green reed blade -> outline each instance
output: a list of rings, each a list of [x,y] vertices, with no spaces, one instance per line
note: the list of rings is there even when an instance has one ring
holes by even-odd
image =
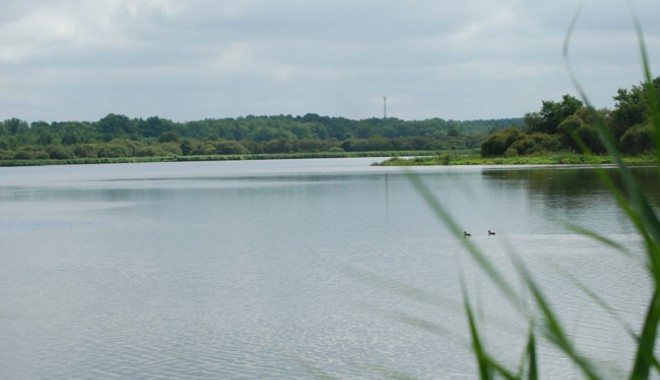
[[[609,154],[614,158],[617,163],[629,200],[624,199],[614,191],[614,187],[605,175],[601,175],[616,198],[618,203],[622,206],[640,234],[644,239],[652,277],[656,285],[656,290],[651,299],[647,314],[638,343],[637,352],[630,379],[648,379],[650,368],[654,361],[653,353],[660,319],[660,303],[657,289],[660,283],[660,223],[655,212],[634,179],[630,171],[624,164],[620,154],[613,140],[602,123],[595,124],[600,138]],[[628,1],[637,33],[644,71],[646,92],[650,101],[651,118],[655,131],[656,154],[660,163],[660,112],[658,108],[656,91],[652,83],[649,61],[639,20],[635,14],[633,4]],[[564,45],[564,56],[574,83],[580,92],[586,104],[590,105],[586,96],[575,76],[568,60],[568,43],[579,14],[578,10],[567,34]]]
[[[650,114],[652,125],[655,131],[653,137],[656,149],[656,158],[658,163],[660,163],[660,109],[658,103],[658,95],[653,84],[653,78],[651,73],[650,64],[643,31],[639,19],[636,14],[632,2],[628,0],[629,7],[635,28],[638,40],[638,46],[641,55],[645,80],[645,87],[647,95],[649,98]]]
[[[492,379],[497,375],[510,380],[517,380],[519,378],[489,355],[487,353],[483,345],[481,337],[478,331],[473,309],[472,309],[464,282],[462,283],[465,311],[468,318],[470,333],[472,340],[472,346],[478,365],[480,378],[481,380]]]
[[[657,326],[660,319],[660,294],[656,288],[652,297],[647,313],[646,318],[642,332],[638,342],[638,348],[637,353],[630,378],[631,380],[644,379],[648,379],[650,372],[650,368],[654,363],[654,359],[653,354],[657,332]]]
[[[483,348],[479,334],[477,329],[473,311],[469,303],[468,296],[464,287],[463,292],[465,309],[468,320],[470,331],[470,335],[472,339],[472,347],[476,357],[479,370],[480,379],[485,380],[493,378],[492,370]]]
[[[515,258],[514,263],[518,271],[522,276],[536,303],[543,318],[542,324],[546,338],[568,356],[582,371],[586,378],[591,379],[598,379],[599,377],[594,370],[592,364],[585,358],[578,353],[573,345],[569,340],[560,322],[553,311],[546,297],[534,280],[533,277],[524,264],[519,258]]]
[[[533,326],[530,330],[528,338],[528,342],[526,350],[526,354],[529,365],[527,377],[530,380],[534,380],[538,379],[538,369],[536,347],[536,341]]]
[[[426,184],[413,172],[408,172],[408,179],[427,204],[442,223],[449,228],[453,235],[456,236],[470,254],[470,256],[486,274],[488,277],[517,309],[520,310],[521,306],[520,300],[504,277],[481,251],[468,239],[462,239],[463,230],[459,226],[455,220],[433,194]]]
[[[563,223],[564,227],[568,230],[576,233],[590,238],[597,241],[618,251],[622,253],[628,257],[632,256],[632,255],[628,248],[617,242],[613,240],[608,238],[603,235],[596,232],[574,224],[570,223]]]

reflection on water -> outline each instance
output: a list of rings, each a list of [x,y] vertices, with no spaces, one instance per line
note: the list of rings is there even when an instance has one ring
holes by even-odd
[[[613,196],[603,184],[597,171],[587,167],[577,167],[555,168],[548,167],[531,170],[526,169],[484,170],[483,175],[491,181],[509,189],[524,188],[527,197],[531,199],[533,203],[543,208],[543,214],[547,220],[560,227],[557,221],[569,222],[573,223],[578,222],[583,226],[607,234],[613,234],[632,231],[632,227],[613,200]],[[657,191],[660,186],[660,180],[657,168],[647,167],[637,167],[631,169],[651,203],[656,207],[660,207],[660,195]],[[619,190],[625,193],[620,176],[615,168],[605,168],[605,172]]]
[[[531,193],[537,193],[548,197],[551,202],[553,198],[562,198],[566,200],[580,200],[609,194],[607,190],[603,185],[598,172],[592,168],[586,167],[569,167],[559,168],[545,167],[532,170],[525,168],[519,169],[513,168],[484,170],[483,175],[491,180],[503,182],[510,184],[517,183],[526,185]],[[654,167],[634,167],[630,169],[632,174],[639,182],[643,190],[653,202],[658,202],[660,195],[656,191],[660,182],[658,170]],[[612,167],[607,167],[602,170],[620,190],[624,190],[621,177],[616,169]]]
[[[442,226],[408,182],[404,169],[371,167],[372,159],[345,159],[161,164],[107,165],[0,169],[0,350],[3,354],[0,369],[7,378],[236,378],[382,377],[385,369],[420,378],[472,378],[476,370],[468,346],[457,273],[466,275],[480,308],[489,344],[511,361],[517,361],[526,336],[517,328],[527,322],[512,312],[462,252],[459,241]],[[489,257],[515,280],[508,256],[513,246],[544,284],[578,344],[604,363],[621,363],[632,355],[629,335],[566,281],[566,271],[598,291],[634,327],[640,322],[648,288],[643,266],[567,231],[559,222],[568,221],[596,229],[634,249],[640,242],[591,169],[440,167],[417,169],[420,176]],[[578,373],[547,348],[540,353],[547,372],[562,378]],[[410,323],[410,319],[438,322],[445,333],[437,335]],[[648,189],[658,189],[657,175],[638,172]],[[436,295],[432,303],[422,301],[411,286]],[[498,231],[495,237],[487,236],[488,229]]]

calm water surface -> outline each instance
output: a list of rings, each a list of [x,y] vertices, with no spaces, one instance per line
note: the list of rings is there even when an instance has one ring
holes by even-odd
[[[459,239],[451,235],[431,212],[400,169],[369,166],[376,159],[309,160],[177,163],[11,168],[0,168],[0,374],[6,379],[95,378],[167,379],[246,378],[378,378],[401,374],[423,379],[475,378],[463,310],[459,276],[465,277],[490,348],[508,362],[516,364],[524,344],[527,323],[501,298],[461,249]],[[436,167],[415,170],[482,250],[516,285],[520,283],[510,265],[510,252],[519,253],[549,295],[577,346],[602,364],[601,369],[614,376],[628,367],[633,354],[631,340],[623,326],[577,290],[569,278],[576,277],[610,303],[620,318],[637,330],[650,292],[638,239],[591,168]],[[579,378],[579,372],[545,344],[540,350],[543,378]],[[600,232],[632,249],[633,257],[628,259],[564,228],[565,220]],[[659,183],[655,170],[636,170],[646,187],[656,196]],[[498,232],[489,238],[488,229]]]

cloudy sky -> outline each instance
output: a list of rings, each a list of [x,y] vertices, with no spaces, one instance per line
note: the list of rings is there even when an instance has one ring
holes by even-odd
[[[181,121],[240,116],[313,113],[359,119],[383,115],[383,96],[387,96],[387,115],[409,120],[438,117],[457,120],[515,117],[540,109],[541,100],[558,100],[565,93],[576,95],[562,55],[562,45],[570,22],[582,1],[571,0],[474,0],[452,1],[424,0],[398,1],[346,0],[5,0],[0,5],[0,121],[14,116],[27,121],[97,120],[111,112],[136,117],[158,116]],[[626,0],[586,0],[569,48],[570,61],[595,106],[611,108],[616,90],[641,83],[642,73],[633,22]],[[660,0],[631,0],[643,28],[653,70],[660,71]]]

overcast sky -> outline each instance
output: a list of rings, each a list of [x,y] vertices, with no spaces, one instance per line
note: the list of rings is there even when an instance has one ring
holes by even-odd
[[[5,0],[0,3],[0,121],[14,116],[27,121],[97,120],[111,112],[136,117],[158,116],[178,121],[244,116],[313,113],[358,119],[383,116],[383,96],[387,96],[387,116],[416,120],[438,117],[459,120],[517,117],[540,109],[542,100],[559,100],[566,92],[577,96],[562,55],[563,40],[580,0],[474,0],[452,1],[424,0],[398,1],[348,0]],[[570,61],[595,106],[611,108],[616,90],[638,84],[643,80],[638,45],[628,4],[625,0],[587,0],[569,46]],[[660,0],[632,0],[644,32],[653,70],[660,71]]]

